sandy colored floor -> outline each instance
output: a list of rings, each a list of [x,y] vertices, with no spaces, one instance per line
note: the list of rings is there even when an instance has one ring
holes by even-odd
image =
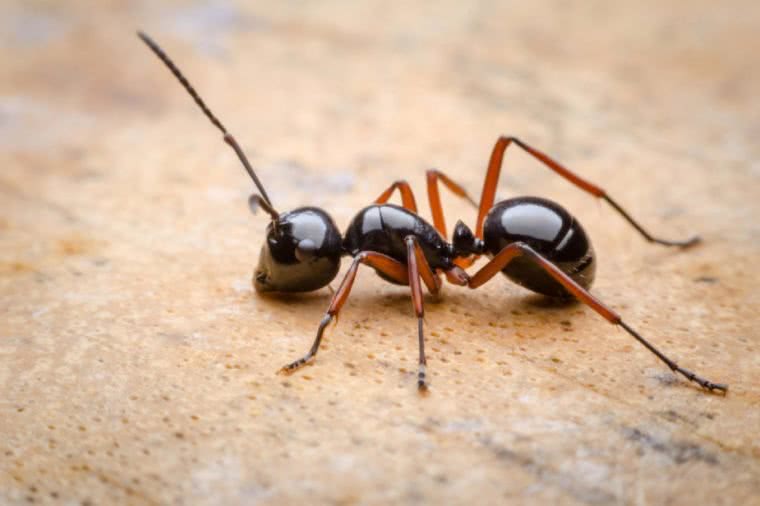
[[[760,336],[758,329],[760,226],[760,67],[756,53],[760,12],[756,2],[422,2],[404,8],[383,2],[207,2],[65,2],[0,3],[0,375],[0,504],[481,504],[760,504]],[[169,74],[133,34],[140,26],[161,42],[248,151],[278,208],[315,205],[327,208],[341,228],[395,178],[408,178],[424,205],[424,169],[439,166],[478,195],[490,148],[498,134],[518,134],[599,184],[653,231],[675,239],[699,232],[705,243],[685,252],[648,245],[605,205],[573,188],[522,153],[509,151],[500,194],[537,194],[558,200],[585,223],[600,260],[594,292],[683,365],[731,386],[728,396],[709,395],[670,373],[652,354],[584,306],[553,304],[499,278],[475,292],[448,285],[440,302],[426,298],[430,394],[420,397],[415,387],[416,328],[407,291],[362,270],[349,301],[314,365],[287,378],[274,372],[307,350],[330,298],[329,290],[289,298],[261,297],[249,285],[267,220],[246,210],[252,185],[227,147]],[[474,211],[445,194],[449,228],[460,217],[473,225]]]

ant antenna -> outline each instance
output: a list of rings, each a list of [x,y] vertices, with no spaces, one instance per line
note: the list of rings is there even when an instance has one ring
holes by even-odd
[[[262,195],[263,199],[269,206],[262,206],[271,216],[273,220],[277,220],[279,215],[274,209],[269,198],[263,186],[256,175],[242,149],[234,138],[210,110],[187,79],[174,63],[155,41],[142,31],[138,31],[137,35],[156,55],[169,69],[182,85],[207,117],[224,135],[224,141],[232,147],[249,175]]]

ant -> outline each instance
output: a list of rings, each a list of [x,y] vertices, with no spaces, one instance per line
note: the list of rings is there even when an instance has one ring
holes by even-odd
[[[326,326],[337,317],[348,297],[360,265],[371,266],[385,281],[410,287],[413,305],[418,321],[419,360],[417,379],[419,391],[427,390],[423,322],[423,282],[431,294],[437,294],[441,287],[441,273],[450,283],[476,289],[501,272],[518,285],[546,296],[563,299],[575,298],[586,304],[608,321],[621,327],[673,370],[707,390],[727,392],[727,385],[709,381],[678,365],[622,320],[620,316],[588,291],[594,279],[596,260],[590,240],[580,223],[557,203],[539,197],[518,197],[493,203],[506,148],[515,144],[582,190],[604,200],[648,241],[666,246],[688,247],[700,242],[699,236],[683,241],[664,240],[652,236],[601,188],[585,180],[545,154],[514,137],[499,137],[492,151],[479,204],[474,201],[462,187],[437,170],[427,171],[427,189],[433,220],[431,224],[419,216],[412,188],[404,181],[396,181],[369,206],[361,210],[351,221],[343,237],[327,212],[315,207],[301,207],[286,213],[277,212],[237,141],[214,115],[166,53],[146,34],[138,32],[139,36],[176,77],[210,121],[223,133],[223,139],[234,150],[259,192],[248,197],[252,211],[262,208],[271,218],[253,278],[253,285],[258,292],[301,292],[317,290],[329,284],[337,276],[342,255],[351,255],[353,260],[318,327],[316,338],[307,354],[281,368],[280,372],[289,374],[313,360],[317,354]],[[452,241],[448,242],[439,192],[439,182],[479,209],[474,232],[460,220],[454,228]],[[483,254],[491,258],[472,277],[464,270]],[[401,194],[402,206],[386,203],[397,189]]]

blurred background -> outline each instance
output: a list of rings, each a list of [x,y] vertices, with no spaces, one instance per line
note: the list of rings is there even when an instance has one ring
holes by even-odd
[[[333,2],[149,1],[58,2],[0,1],[0,447],[0,502],[95,504],[471,503],[620,504],[672,503],[749,504],[758,500],[760,400],[756,323],[760,196],[759,5],[750,1]],[[559,201],[583,222],[600,256],[595,293],[685,366],[732,387],[727,398],[706,395],[674,377],[649,353],[583,306],[553,304],[498,279],[475,293],[448,286],[440,304],[426,299],[432,395],[421,399],[414,388],[415,326],[406,289],[387,285],[369,272],[361,274],[346,307],[314,366],[285,379],[273,372],[306,351],[330,297],[328,290],[291,298],[260,298],[249,285],[267,220],[246,210],[252,185],[227,146],[163,65],[134,35],[144,29],[166,50],[245,149],[279,210],[314,204],[328,209],[341,229],[396,178],[411,182],[423,217],[428,217],[423,172],[437,166],[478,196],[490,150],[499,134],[517,135],[604,188],[652,231],[673,239],[699,232],[706,243],[684,253],[650,246],[608,209],[520,152],[508,151],[500,195],[536,194]],[[448,229],[460,218],[473,225],[476,211],[444,193]]]

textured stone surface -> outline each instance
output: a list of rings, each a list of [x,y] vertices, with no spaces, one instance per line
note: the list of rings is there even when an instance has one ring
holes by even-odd
[[[451,2],[391,8],[385,2],[251,3],[213,1],[165,3],[5,2],[0,7],[0,461],[0,503],[53,502],[92,504],[472,503],[579,504],[748,504],[760,502],[760,338],[757,331],[760,174],[760,68],[755,52],[760,14],[756,2],[543,2],[539,3]],[[436,165],[478,194],[490,148],[499,133],[518,134],[606,189],[654,232],[675,238],[699,232],[705,243],[686,252],[649,246],[608,209],[517,151],[508,153],[502,195],[538,194],[559,200],[581,218],[601,258],[594,292],[683,365],[732,386],[728,397],[709,395],[675,377],[646,350],[583,305],[554,305],[498,278],[475,293],[448,285],[440,302],[426,299],[431,392],[423,398],[415,392],[416,328],[407,291],[362,270],[338,326],[333,328],[315,365],[286,378],[274,371],[307,350],[330,295],[327,290],[299,297],[263,299],[251,291],[250,280],[266,221],[247,212],[245,200],[252,187],[234,157],[170,75],[134,36],[140,26],[162,43],[246,148],[279,209],[316,204],[330,210],[341,228],[396,177],[408,178],[424,205],[424,169]],[[474,222],[474,211],[445,195],[447,219]]]

